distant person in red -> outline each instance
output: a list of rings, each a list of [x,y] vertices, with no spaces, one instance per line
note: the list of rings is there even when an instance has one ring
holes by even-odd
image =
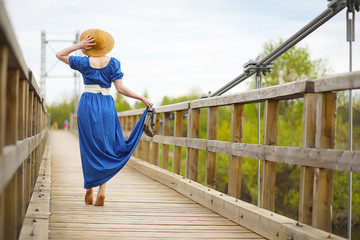
[[[68,120],[64,120],[64,121],[63,125],[64,129],[68,130],[69,129],[70,123],[69,124]]]

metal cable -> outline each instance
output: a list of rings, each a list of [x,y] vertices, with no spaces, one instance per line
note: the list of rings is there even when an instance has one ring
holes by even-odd
[[[278,47],[271,52],[262,59],[257,62],[257,66],[270,64],[273,61],[296,44],[322,25],[346,7],[346,1],[342,0],[333,1],[331,5],[323,12],[309,23],[302,28],[287,40]],[[245,80],[254,74],[254,72],[250,73],[243,73],[221,88],[207,97],[219,96],[226,92],[232,88]]]

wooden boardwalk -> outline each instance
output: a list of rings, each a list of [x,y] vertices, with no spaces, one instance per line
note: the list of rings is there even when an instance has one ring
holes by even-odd
[[[258,235],[194,202],[173,190],[145,176],[128,166],[124,168],[121,172],[108,182],[106,189],[107,194],[104,208],[84,205],[84,194],[80,155],[77,136],[67,131],[52,131],[50,137],[52,152],[52,187],[50,209],[51,213],[49,227],[50,231],[49,235],[50,239],[187,239],[264,239]],[[96,188],[93,196],[96,197]]]

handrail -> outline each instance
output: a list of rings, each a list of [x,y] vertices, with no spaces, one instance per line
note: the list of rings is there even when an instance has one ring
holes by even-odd
[[[38,174],[47,138],[47,112],[37,83],[32,73],[25,62],[14,33],[4,6],[3,2],[0,0],[0,197],[0,239],[18,239],[21,228],[30,199]]]
[[[327,198],[332,198],[332,170],[360,172],[360,152],[356,151],[340,150],[333,149],[335,141],[336,92],[351,89],[360,89],[360,72],[352,72],[323,77],[316,80],[308,79],[230,95],[190,101],[159,107],[157,111],[155,126],[159,134],[151,138],[143,134],[142,141],[135,152],[136,157],[152,163],[157,166],[159,162],[159,147],[162,143],[161,156],[161,168],[168,169],[169,148],[164,146],[174,145],[173,173],[180,174],[180,169],[174,167],[179,165],[181,158],[176,149],[187,147],[186,170],[186,178],[197,182],[198,166],[198,149],[207,151],[206,183],[207,187],[214,187],[216,165],[210,155],[218,153],[228,154],[230,158],[228,194],[233,197],[240,198],[240,190],[241,172],[238,167],[241,162],[242,157],[261,158],[263,163],[261,195],[268,196],[261,201],[261,207],[274,211],[275,181],[268,181],[275,178],[275,163],[296,164],[305,169],[314,169],[317,175],[317,182],[301,182],[299,212],[302,217],[299,221],[325,231],[331,232],[331,205],[325,207],[324,203]],[[276,146],[278,109],[281,100],[304,98],[303,134],[303,147]],[[264,145],[242,143],[243,110],[244,105],[258,102],[265,102],[264,119]],[[220,141],[216,139],[218,106],[232,105],[232,141]],[[120,112],[118,114],[125,136],[129,133],[144,109]],[[201,108],[208,108],[208,122],[207,139],[199,139],[199,121]],[[186,137],[182,136],[183,118],[182,118],[184,110],[189,112]],[[170,133],[170,115],[175,113],[174,128],[174,133]],[[314,170],[310,173],[302,170],[301,178],[314,178]],[[316,189],[310,200],[306,195],[307,189]],[[264,236],[271,238],[273,232],[269,232],[270,236]],[[255,230],[249,224],[248,228]],[[322,184],[321,190],[317,187]],[[295,236],[297,230],[293,229]]]

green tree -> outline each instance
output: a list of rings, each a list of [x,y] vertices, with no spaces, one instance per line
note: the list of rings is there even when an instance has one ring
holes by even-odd
[[[138,109],[145,108],[145,105],[140,101],[136,101],[134,105],[134,109]],[[144,97],[149,98],[147,91],[146,89],[143,95]]]
[[[265,80],[263,86],[267,86],[276,85],[288,82],[309,78],[317,78],[329,73],[331,69],[328,66],[327,60],[321,59],[312,60],[311,57],[309,48],[306,46],[302,46],[298,45],[293,47],[286,52],[281,56],[275,60],[273,64],[274,66],[273,71],[269,74],[266,75]],[[268,54],[284,42],[281,38],[279,41],[270,41],[264,44],[264,50],[262,54],[259,55],[263,57]]]
[[[51,115],[51,127],[55,122],[57,123],[59,128],[63,128],[63,124],[65,120],[69,120],[70,116],[71,115],[69,114],[74,112],[74,100],[73,98],[71,99],[66,101],[52,103],[51,105],[47,105],[47,110]]]
[[[115,100],[115,104],[117,112],[119,112],[126,111],[131,109],[130,104],[127,102],[122,94],[116,94]]]

